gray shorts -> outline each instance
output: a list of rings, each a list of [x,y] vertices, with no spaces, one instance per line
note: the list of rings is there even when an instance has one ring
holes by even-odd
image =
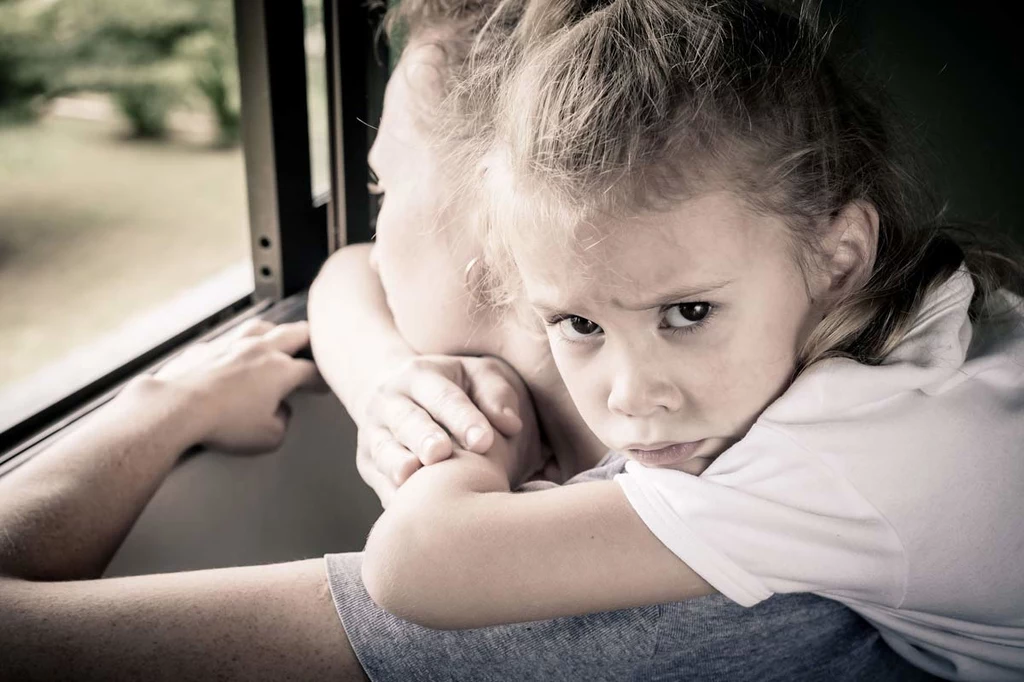
[[[896,655],[867,622],[841,604],[809,594],[777,595],[751,608],[741,607],[720,595],[667,604],[535,622],[456,631],[431,630],[402,620],[380,609],[367,595],[361,580],[361,553],[326,555],[327,572],[334,602],[356,656],[372,682],[404,681],[541,682],[655,680],[773,681],[872,682],[934,680]],[[622,469],[621,462],[606,459],[602,466],[574,479],[570,483],[609,478]]]

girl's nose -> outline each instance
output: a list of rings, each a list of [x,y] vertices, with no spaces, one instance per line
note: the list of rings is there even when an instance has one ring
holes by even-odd
[[[644,367],[626,364],[615,374],[608,399],[608,408],[613,414],[630,417],[648,417],[661,412],[675,412],[682,407],[682,393],[664,373],[649,365]]]

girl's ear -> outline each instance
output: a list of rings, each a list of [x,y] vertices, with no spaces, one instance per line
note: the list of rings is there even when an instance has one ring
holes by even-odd
[[[857,200],[846,205],[825,227],[825,234],[822,244],[817,291],[814,292],[814,298],[820,301],[835,300],[861,287],[869,278],[873,270],[877,251],[879,220],[877,210],[869,201]]]

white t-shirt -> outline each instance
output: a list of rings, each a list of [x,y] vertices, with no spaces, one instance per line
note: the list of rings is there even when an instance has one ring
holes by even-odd
[[[909,333],[881,366],[868,366],[841,358],[814,363],[760,417],[745,437],[718,457],[700,477],[629,463],[616,480],[643,521],[663,543],[719,591],[742,605],[751,606],[775,593],[811,592],[841,601],[873,623],[896,651],[918,666],[950,680],[1024,680],[1024,314],[1020,298],[1001,290],[1001,301],[1019,305],[1009,317],[973,326],[966,316],[974,285],[963,267],[927,298]]]

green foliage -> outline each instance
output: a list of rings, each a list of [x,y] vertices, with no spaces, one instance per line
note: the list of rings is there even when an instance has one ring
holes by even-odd
[[[166,132],[168,114],[174,109],[198,105],[207,108],[217,123],[220,144],[234,144],[239,138],[238,78],[235,53],[232,0],[0,0],[0,110],[9,99],[24,105],[41,96],[49,97],[82,90],[108,92],[129,122],[134,136],[157,137]]]
[[[241,118],[237,92],[231,86],[234,80],[229,77],[229,68],[221,55],[215,54],[203,65],[198,68],[196,76],[196,85],[206,98],[218,125],[220,146],[233,146],[240,140]]]
[[[229,16],[218,21],[210,21],[211,28],[198,33],[181,43],[178,53],[191,64],[191,80],[196,90],[202,97],[217,124],[218,132],[218,145],[231,147],[239,142],[241,128],[240,97],[233,35]]]
[[[0,3],[0,120],[22,120],[34,117],[33,102],[49,90],[45,70],[41,65],[41,50],[35,33],[32,18],[18,5],[9,1]]]
[[[119,86],[113,93],[115,101],[131,125],[133,136],[141,138],[160,138],[165,136],[167,131],[167,118],[175,99],[170,89],[153,83],[138,83]]]

